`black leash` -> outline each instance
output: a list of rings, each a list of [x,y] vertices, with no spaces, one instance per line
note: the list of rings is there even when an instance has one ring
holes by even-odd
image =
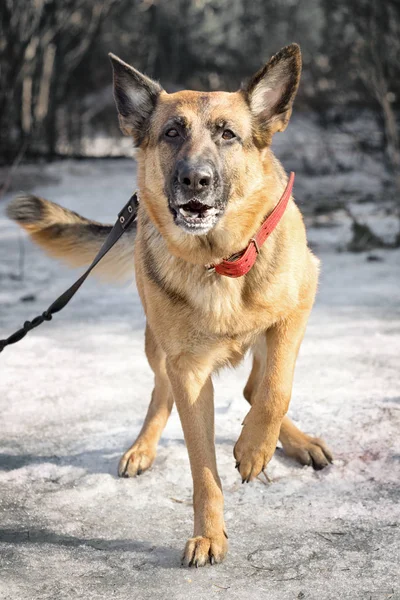
[[[26,321],[21,329],[18,330],[6,339],[0,340],[0,353],[8,345],[16,343],[25,337],[28,332],[42,324],[45,321],[50,321],[53,315],[63,309],[72,298],[84,282],[93,269],[115,244],[131,224],[136,220],[138,208],[138,199],[136,191],[131,197],[128,202],[118,214],[118,218],[110,233],[91,264],[85,273],[68,289],[52,303],[48,309],[31,321]]]

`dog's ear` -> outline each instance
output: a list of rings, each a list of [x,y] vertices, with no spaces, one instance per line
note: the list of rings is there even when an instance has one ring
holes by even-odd
[[[158,97],[163,88],[156,82],[141,73],[111,53],[109,55],[113,68],[114,96],[119,116],[119,120],[121,129],[124,134],[133,136],[135,144],[138,145],[142,142],[146,132],[149,118],[155,107]]]
[[[256,138],[261,145],[269,144],[274,133],[285,129],[290,118],[293,103],[299,83],[301,71],[301,54],[300,47],[296,44],[291,44],[283,49],[271,58],[269,62],[253,76],[249,82],[242,90],[250,107],[255,123],[255,132]]]

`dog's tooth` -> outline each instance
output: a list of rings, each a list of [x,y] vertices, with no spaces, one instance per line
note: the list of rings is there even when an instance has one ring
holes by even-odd
[[[203,214],[204,217],[207,217],[216,215],[218,212],[219,211],[215,208],[208,208]]]
[[[195,214],[192,212],[188,211],[183,208],[180,208],[179,211],[183,216],[188,217],[197,217],[197,214]]]
[[[210,208],[203,212],[200,212],[196,213],[192,211],[187,210],[180,206],[179,210],[180,214],[186,218],[195,220],[196,219],[202,219],[207,218],[211,216],[215,216],[219,212],[218,209],[214,208]]]

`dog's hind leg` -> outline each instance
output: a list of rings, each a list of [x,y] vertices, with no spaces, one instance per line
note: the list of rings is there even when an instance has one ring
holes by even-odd
[[[322,439],[309,436],[296,427],[289,417],[285,416],[282,422],[279,435],[279,439],[282,445],[285,454],[294,459],[302,465],[311,465],[316,470],[322,469],[332,462],[332,454]],[[251,405],[258,386],[261,384],[264,372],[266,345],[265,340],[261,338],[256,343],[253,349],[253,360],[252,369],[250,375],[243,392],[245,398]]]
[[[243,395],[250,405],[252,404],[252,399],[257,389],[261,382],[264,373],[264,369],[266,350],[266,342],[264,337],[260,336],[252,348],[253,356],[253,360],[251,372],[247,382],[243,391]]]
[[[120,461],[118,469],[119,477],[133,477],[140,474],[151,467],[156,455],[157,445],[170,414],[173,406],[173,398],[169,380],[166,370],[165,355],[157,344],[149,327],[147,325],[145,336],[145,348],[147,357],[155,376],[155,383],[149,408],[143,425],[138,437],[131,447],[125,452]]]
[[[282,422],[279,437],[281,443],[285,454],[293,458],[303,465],[310,465],[316,470],[322,469],[332,462],[332,455],[329,449],[321,438],[312,437],[304,433],[294,425],[294,424],[286,415]]]

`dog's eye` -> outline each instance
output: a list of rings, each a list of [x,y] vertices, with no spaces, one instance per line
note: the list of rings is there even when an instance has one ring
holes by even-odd
[[[167,137],[174,138],[179,136],[179,132],[175,128],[171,128],[165,132],[165,134]]]
[[[230,140],[236,137],[234,133],[231,130],[227,129],[225,130],[224,130],[222,134],[222,138],[225,140]]]

